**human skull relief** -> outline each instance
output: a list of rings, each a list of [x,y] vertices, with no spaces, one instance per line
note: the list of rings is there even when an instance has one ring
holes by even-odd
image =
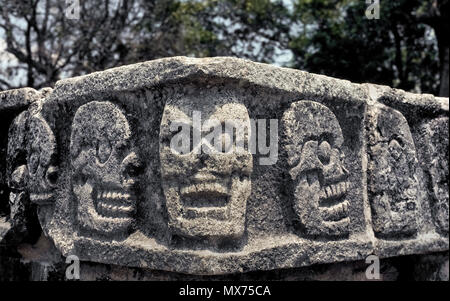
[[[341,128],[335,115],[325,106],[316,102],[308,101],[301,101],[292,104],[283,117],[283,124],[285,131],[285,139],[288,161],[290,168],[289,174],[294,182],[294,211],[297,218],[300,222],[302,228],[306,235],[317,236],[344,236],[349,234],[349,202],[346,197],[350,185],[348,179],[349,174],[343,164],[344,154],[341,149],[344,140]]]
[[[168,101],[165,106],[162,119],[160,133],[160,156],[163,188],[166,199],[170,229],[172,234],[186,238],[199,239],[214,244],[226,241],[236,241],[243,236],[245,229],[245,223],[246,203],[251,191],[251,175],[253,167],[252,153],[242,147],[243,143],[249,141],[250,133],[250,120],[246,107],[238,102],[233,95],[212,95],[186,96],[180,96]],[[175,123],[179,126],[190,129],[190,134],[203,135],[209,133],[209,127],[204,125],[219,123],[223,131],[225,122],[232,124],[235,129],[241,133],[232,138],[226,131],[218,133],[217,139],[224,142],[223,152],[217,151],[209,142],[202,138],[196,146],[194,140],[185,153],[181,153],[171,148],[170,144],[175,135],[180,135],[170,124]],[[200,113],[204,122],[201,128],[194,125],[197,121],[193,116],[194,112]]]
[[[31,201],[40,205],[48,204],[53,202],[53,192],[56,186],[58,177],[58,168],[56,162],[57,149],[55,136],[47,123],[40,114],[35,114],[31,116],[29,132],[28,148],[28,157],[27,164],[29,176],[28,187]]]
[[[368,115],[369,130],[370,134],[368,144],[369,155],[368,174],[368,191],[372,214],[373,229],[376,235],[380,237],[403,236],[411,236],[417,232],[417,219],[416,221],[418,182],[416,172],[418,162],[413,139],[407,121],[401,113],[385,106],[372,107]]]
[[[126,118],[119,108],[111,102],[101,102],[93,101],[78,108],[73,120],[70,147],[73,171],[72,181],[73,185],[73,191],[78,201],[77,217],[81,229],[90,233],[94,232],[101,235],[119,237],[127,234],[132,225],[136,206],[136,199],[133,192],[137,181],[137,170],[141,167],[138,158],[131,144],[131,134],[130,127]]]
[[[23,113],[16,118],[11,128],[11,137],[17,138],[9,146],[10,164],[15,166],[11,168],[10,185],[13,189],[24,189],[29,193],[30,201],[39,205],[51,204],[54,200],[53,194],[56,187],[58,176],[58,169],[56,160],[57,152],[56,140],[52,130],[40,112],[42,103],[38,102],[31,106],[29,112]],[[19,159],[24,157],[24,161]]]
[[[427,132],[426,135],[429,136],[429,140],[426,158],[427,172],[430,176],[431,188],[433,194],[432,207],[432,212],[437,226],[438,232],[448,235],[449,229],[449,146],[449,118],[436,118],[438,119],[431,120],[425,128]]]

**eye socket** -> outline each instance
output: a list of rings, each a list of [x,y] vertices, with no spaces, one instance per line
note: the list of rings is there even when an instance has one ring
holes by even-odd
[[[402,153],[402,147],[399,141],[395,139],[392,139],[389,143],[389,151],[392,157],[397,160],[398,159],[399,159]]]
[[[39,154],[38,156],[37,152],[33,151],[33,152],[29,158],[28,162],[29,168],[30,175],[31,174],[35,174],[39,165]]]
[[[46,176],[47,178],[47,182],[51,185],[56,185],[58,177],[58,169],[55,167],[52,166],[48,168]]]
[[[330,161],[331,152],[331,148],[330,144],[326,141],[322,141],[318,147],[318,157],[320,161],[324,164],[328,164]]]
[[[144,172],[144,166],[138,158],[136,154],[134,152],[132,153],[126,157],[122,163],[122,176],[124,180],[133,180],[133,181],[140,175]]]
[[[73,178],[74,183],[78,184],[76,185],[81,185],[81,186],[85,184],[86,183],[88,179],[88,175],[86,175],[82,170],[81,172],[74,175]]]
[[[109,158],[111,154],[112,149],[109,141],[105,139],[100,141],[99,140],[97,147],[97,156],[99,160],[102,164],[106,162]]]
[[[392,139],[389,143],[389,148],[392,150],[396,149],[400,149],[402,148],[399,142],[400,141],[395,140],[397,139]]]
[[[128,165],[124,171],[124,175],[128,178],[134,178],[138,176],[142,173],[143,170],[141,165],[137,162],[133,162],[133,163]]]

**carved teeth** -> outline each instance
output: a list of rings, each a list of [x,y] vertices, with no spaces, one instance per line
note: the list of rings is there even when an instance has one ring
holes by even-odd
[[[215,192],[221,194],[228,194],[228,190],[226,186],[222,185],[221,183],[213,182],[209,182],[205,183],[199,183],[192,185],[186,186],[181,188],[181,194],[185,195],[186,194],[193,194],[203,192]]]
[[[320,208],[322,219],[326,221],[337,221],[347,217],[348,216],[348,212],[349,202],[345,201],[341,203],[331,207],[322,207]]]
[[[97,213],[102,216],[108,218],[118,219],[125,220],[130,218],[123,215],[128,215],[134,211],[134,206],[132,205],[134,198],[129,193],[110,191],[102,191],[97,193]]]
[[[108,192],[102,191],[97,194],[97,198],[100,199],[117,199],[126,200],[131,198],[131,196],[129,193],[113,192]]]
[[[349,187],[349,183],[347,182],[339,182],[341,183],[331,184],[323,188],[322,188],[320,197],[323,198],[339,197],[346,193]]]
[[[44,201],[49,199],[53,196],[49,193],[31,193],[30,196],[30,200],[34,202],[37,201]]]
[[[332,191],[330,187],[328,187],[330,186],[326,187],[326,192],[328,197],[331,197],[332,195]]]

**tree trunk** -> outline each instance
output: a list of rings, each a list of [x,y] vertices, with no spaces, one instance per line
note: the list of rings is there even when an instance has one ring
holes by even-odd
[[[440,85],[439,96],[445,97],[449,97],[449,47],[447,46],[443,51],[442,59],[440,62]]]

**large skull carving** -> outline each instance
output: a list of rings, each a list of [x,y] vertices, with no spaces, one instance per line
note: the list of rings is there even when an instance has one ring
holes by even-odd
[[[173,234],[185,237],[202,239],[214,243],[227,239],[237,239],[243,235],[245,228],[246,203],[251,191],[251,182],[250,177],[253,165],[252,155],[240,146],[239,138],[248,142],[250,134],[250,121],[246,107],[238,103],[234,96],[222,96],[212,95],[206,96],[202,95],[198,98],[186,96],[168,101],[165,106],[160,129],[160,155],[163,186],[169,218],[169,226]],[[185,153],[179,153],[170,147],[171,140],[176,133],[170,130],[170,124],[174,122],[189,127],[191,135],[199,128],[193,127],[193,111],[201,113],[203,125],[207,124],[211,121],[215,121],[221,124],[234,120],[237,124],[233,125],[238,131],[246,128],[245,134],[235,136],[238,138],[230,137],[224,129],[218,137],[219,141],[234,141],[233,145],[228,144],[231,148],[222,152],[215,150],[206,140],[201,140],[198,145],[194,145]],[[203,127],[203,135],[210,132]]]
[[[347,235],[350,220],[348,216],[349,202],[345,199],[349,188],[348,173],[343,164],[344,155],[341,150],[343,142],[342,130],[335,116],[328,108],[321,104],[309,101],[300,101],[292,104],[283,116],[283,120],[286,138],[286,144],[288,163],[291,167],[289,173],[294,182],[295,192],[294,210],[306,234],[314,236],[338,236]]]
[[[133,216],[136,204],[133,188],[136,182],[136,171],[139,167],[137,155],[131,149],[131,133],[129,125],[124,115],[117,106],[109,102],[100,102],[94,101],[80,107],[77,111],[73,121],[70,147],[73,170],[73,191],[78,201],[78,219],[81,229],[109,236],[127,234],[133,221]]]

